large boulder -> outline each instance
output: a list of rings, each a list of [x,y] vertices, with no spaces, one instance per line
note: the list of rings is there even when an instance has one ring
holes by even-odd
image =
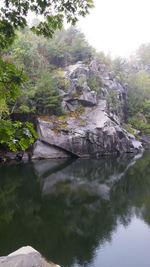
[[[40,253],[31,247],[29,246],[25,246],[27,247],[23,247],[5,257],[0,257],[0,266],[3,267],[41,267],[60,267],[59,265],[55,265],[55,264],[49,261],[47,261],[42,257]]]
[[[47,143],[75,156],[80,157],[98,156],[111,153],[136,152],[142,149],[141,142],[135,139],[135,137],[122,128],[118,121],[110,118],[106,111],[106,100],[101,101],[94,107],[85,108],[83,113],[75,117],[69,116],[64,119],[59,120],[56,127],[56,120],[55,125],[51,122],[40,119],[38,121],[38,129],[39,137],[40,141]],[[66,124],[66,127],[62,127],[60,126]]]
[[[68,78],[73,79],[80,77],[79,76],[83,74],[87,76],[89,75],[89,69],[86,65],[81,62],[77,62],[76,64],[68,66],[65,70],[66,72],[66,77],[70,77]]]

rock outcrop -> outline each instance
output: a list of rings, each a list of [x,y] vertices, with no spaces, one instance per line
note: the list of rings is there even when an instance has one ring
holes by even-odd
[[[136,140],[134,136],[129,133],[122,127],[120,122],[126,118],[127,94],[127,84],[120,83],[114,72],[106,72],[104,66],[100,66],[94,61],[88,66],[80,62],[65,69],[65,76],[69,81],[70,84],[68,92],[63,95],[62,107],[67,113],[67,115],[61,118],[50,119],[48,120],[38,119],[38,127],[39,141],[35,144],[35,148],[33,152],[33,158],[45,158],[65,157],[73,155],[79,157],[100,156],[106,154],[113,153],[136,152],[142,149],[142,145],[140,141]],[[113,97],[115,97],[118,105],[113,107],[113,101],[111,104],[110,92],[113,91]],[[97,86],[96,90],[92,90],[89,86],[91,83],[88,79],[95,79],[93,85]],[[108,105],[108,97],[111,105],[111,109]]]
[[[60,267],[59,265],[55,265],[55,264],[51,262],[47,262],[41,255],[40,253],[31,247],[29,246],[25,247],[23,247],[5,257],[0,257],[0,266],[3,267],[41,267]]]

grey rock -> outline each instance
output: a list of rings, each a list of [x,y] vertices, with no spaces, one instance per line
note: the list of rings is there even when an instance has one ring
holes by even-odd
[[[104,64],[100,65],[99,69],[100,67],[100,72],[101,74],[105,73],[106,66],[107,65]]]
[[[68,91],[68,95],[64,96],[62,104],[62,107],[65,111],[74,110],[80,105],[82,104],[84,106],[91,106],[96,105],[97,101],[97,93],[89,88],[87,84],[87,80],[89,75],[90,69],[85,65],[81,63],[83,62],[78,62],[78,63],[74,65],[68,66],[67,70],[66,75],[70,81],[70,87]],[[69,102],[69,106],[68,104]]]
[[[112,80],[114,79],[116,75],[114,71],[112,71],[108,73],[109,75],[109,79]]]
[[[86,65],[81,62],[77,62],[76,64],[68,66],[66,69],[66,77],[68,77],[72,79],[78,78],[79,75],[83,74],[87,76],[89,75],[89,69]]]
[[[120,120],[126,120],[128,85],[120,82],[116,77],[115,72],[107,72],[105,64],[99,65],[97,61],[92,61],[89,66],[79,62],[74,65],[68,66],[65,70],[65,76],[69,81],[70,86],[68,92],[63,96],[62,107],[64,111],[75,111],[82,104],[85,108],[83,113],[75,117],[69,116],[61,121],[67,123],[66,127],[62,128],[58,122],[57,132],[53,130],[57,127],[53,123],[39,119],[38,122],[38,133],[40,142],[36,143],[33,154],[33,158],[41,158],[64,157],[68,156],[68,152],[72,156],[82,157],[99,156],[105,154],[131,152],[136,152],[143,149],[141,142],[135,139],[135,137],[126,131],[120,124]],[[111,90],[116,90],[118,100],[122,103],[116,112],[116,110],[109,112],[107,104],[107,97]],[[92,75],[98,75],[102,82],[102,88],[99,93],[91,90],[88,85],[89,74]]]
[[[86,89],[90,87],[86,87],[85,90],[79,99],[79,103],[80,101],[82,105],[85,106],[93,106],[97,104],[97,93],[94,91],[89,91]]]
[[[92,60],[89,66],[91,72],[94,73],[99,71],[99,65],[97,61],[96,60]]]
[[[31,247],[29,246],[25,246],[27,247],[23,247],[5,257],[0,257],[0,266],[3,267],[41,267],[60,267],[59,265],[55,265],[55,264],[51,262],[47,262],[41,255],[40,253]]]
[[[45,158],[49,159],[56,158],[65,158],[70,156],[64,151],[59,148],[49,145],[51,144],[46,144],[38,140],[34,145],[33,153],[32,158],[33,159],[40,159]]]
[[[136,140],[134,136],[130,134],[118,124],[118,122],[109,118],[108,114],[104,110],[104,102],[102,106],[98,106],[91,108],[86,108],[83,114],[81,115],[80,120],[86,121],[86,125],[82,126],[76,118],[67,118],[68,127],[67,131],[63,131],[65,130],[61,128],[59,134],[55,133],[50,126],[49,122],[39,119],[38,129],[39,135],[40,140],[52,145],[59,147],[64,150],[73,155],[80,157],[99,156],[105,154],[117,152],[117,153],[130,152],[136,152],[142,148],[142,143]]]

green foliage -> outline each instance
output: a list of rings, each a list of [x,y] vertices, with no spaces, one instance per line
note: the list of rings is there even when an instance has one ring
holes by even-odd
[[[15,152],[17,149],[26,150],[28,146],[34,142],[35,133],[33,133],[32,125],[26,122],[25,126],[20,122],[13,123],[9,120],[1,120],[4,116],[9,114],[9,108],[12,108],[11,112],[16,108],[23,112],[33,110],[36,103],[36,110],[45,108],[49,113],[49,109],[57,113],[60,109],[61,104],[59,95],[52,75],[47,75],[50,69],[48,65],[52,63],[45,59],[43,60],[42,56],[39,52],[39,43],[26,38],[27,35],[23,35],[20,33],[15,45],[5,54],[3,56],[3,60],[0,56],[0,138],[1,136],[0,143],[5,145]],[[4,0],[0,9],[0,53],[11,45],[15,39],[16,36],[15,31],[19,29],[24,29],[27,25],[27,15],[31,11],[37,15],[42,15],[43,20],[32,26],[31,30],[38,35],[42,35],[48,38],[51,38],[56,30],[62,28],[64,19],[70,22],[74,25],[78,19],[79,16],[85,16],[93,6],[93,0],[87,0],[68,1],[60,0],[56,1],[44,0]],[[22,69],[30,77],[30,81],[26,85],[26,89],[30,88],[29,92],[22,89],[22,94],[20,90],[24,83],[26,78],[22,71],[17,70],[14,65],[8,62],[4,61],[5,56],[11,62],[15,62],[18,68]],[[57,48],[57,52],[60,50],[60,57],[62,57],[62,51],[58,45]],[[45,73],[42,67],[47,67]],[[59,85],[63,83],[59,78]],[[20,92],[22,97],[17,98]],[[36,96],[36,101],[33,97]],[[31,45],[32,42],[35,45]],[[41,70],[43,71],[41,75]]]
[[[134,129],[133,129],[131,124],[128,123],[128,124],[123,123],[123,126],[126,130],[127,131],[132,134],[134,135]]]
[[[74,98],[79,98],[80,96],[80,94],[74,90],[71,92],[71,97]]]
[[[80,76],[76,84],[76,85],[79,89],[83,87],[85,80],[86,82],[86,77],[84,76]]]
[[[146,118],[146,120],[147,118],[149,122],[150,120],[150,99],[146,98],[145,98],[143,102],[143,105],[141,109],[140,110],[141,114],[142,112]]]
[[[37,138],[37,134],[33,128],[33,126],[31,123],[27,122],[23,123],[18,121],[13,122],[10,120],[0,120],[0,149],[8,149],[12,151],[15,151],[20,150],[25,151],[29,146],[29,145],[33,144],[36,138]]]
[[[93,50],[91,46],[89,46],[89,45],[85,39],[84,35],[75,27],[72,27],[67,30],[62,29],[61,31],[57,31],[51,40],[41,39],[40,37],[40,42],[38,46],[39,48],[39,52],[47,59],[49,63],[57,67],[68,66],[66,65],[72,64],[78,61],[83,61],[91,58],[93,54]]]
[[[2,40],[0,43],[2,49],[9,45],[13,41],[15,34],[15,30],[19,28],[25,28],[27,25],[27,16],[30,11],[34,12],[37,15],[43,15],[43,21],[39,22],[37,26],[32,26],[31,28],[33,32],[39,35],[43,35],[47,37],[51,38],[56,30],[62,28],[64,19],[73,24],[74,25],[77,21],[79,16],[85,16],[89,11],[89,9],[93,7],[93,0],[88,0],[80,1],[82,0],[71,1],[55,0],[51,1],[47,0],[43,1],[44,0],[38,0],[38,2],[35,0],[3,0],[3,6],[0,11],[0,15],[1,19],[0,21]]]
[[[138,130],[140,130],[141,134],[150,135],[150,124],[147,123],[141,119],[136,117],[131,117],[129,120],[129,122],[133,127],[134,128]]]
[[[98,52],[100,53],[95,52],[95,58],[100,65],[105,65],[105,70],[109,72],[113,70],[113,61],[110,55],[109,54],[107,55],[104,54],[104,52]]]
[[[26,78],[26,77],[22,72],[22,71],[17,70],[14,65],[8,62],[2,60],[2,58],[0,58],[0,98],[6,97],[5,98],[5,99],[14,100],[16,99],[20,92],[20,86],[25,82]]]
[[[19,110],[24,113],[27,113],[31,112],[30,108],[27,106],[22,104],[21,106],[20,104]]]
[[[148,74],[144,71],[142,71],[132,75],[128,78],[128,87],[129,85],[128,94],[128,110],[129,116],[133,116],[137,113],[139,112],[145,114],[143,115],[149,119],[150,119],[150,112],[149,114],[150,108],[150,78]]]
[[[146,44],[142,44],[138,49],[136,53],[136,57],[140,63],[141,62],[143,64],[148,65],[146,64],[150,64],[150,43]]]
[[[118,57],[114,59],[112,64],[112,68],[115,73],[117,77],[118,79],[119,77],[119,81],[124,82],[126,82],[126,78],[125,73],[126,69],[128,69],[128,65],[127,60],[120,57]]]
[[[12,44],[14,40],[16,35],[15,36],[15,32],[13,26],[11,25],[7,19],[6,20],[2,18],[1,17],[0,24],[0,51],[1,49],[5,49],[7,48]]]
[[[85,108],[83,105],[79,105],[76,110],[75,113],[79,115],[80,115],[84,112]]]
[[[88,46],[83,34],[80,31],[73,27],[67,30],[57,31],[52,40],[48,40],[41,37],[34,36],[27,26],[23,31],[18,32],[18,37],[12,46],[4,53],[3,57],[11,62],[15,62],[16,66],[22,69],[28,75],[29,79],[22,88],[20,95],[15,103],[14,112],[33,112],[42,115],[61,114],[61,98],[59,94],[59,90],[66,92],[68,91],[69,83],[68,79],[65,78],[64,73],[60,67],[68,65],[80,60],[84,60],[92,55],[92,48]],[[84,81],[82,79],[78,81],[78,86],[81,87]],[[77,42],[78,46],[73,45]],[[80,95],[75,93],[78,97]],[[12,102],[11,105],[13,109]]]
[[[101,92],[103,85],[103,83],[99,75],[100,74],[94,73],[96,74],[91,74],[89,77],[87,82],[89,87],[90,87],[90,89],[99,93]]]
[[[14,65],[8,62],[2,60],[2,58],[0,58],[0,120],[4,116],[9,114],[9,110],[8,103],[9,103],[16,100],[17,97],[20,93],[20,86],[24,84],[27,78],[26,77],[22,72],[17,69],[16,69]]]
[[[20,70],[16,69],[14,65],[8,62],[4,61],[0,58],[0,148],[3,149],[8,149],[14,151],[20,150],[25,151],[28,147],[30,145],[34,142],[36,137],[37,137],[36,133],[33,128],[33,125],[28,122],[24,124],[20,122],[13,122],[9,120],[4,120],[4,119],[7,114],[8,117],[9,111],[10,103],[15,101],[21,92],[20,87],[24,84],[27,79],[25,75]]]
[[[2,118],[4,116],[9,114],[9,110],[5,100],[6,99],[0,98],[0,118]]]
[[[118,99],[118,95],[116,90],[114,89],[112,89],[107,95],[106,99],[107,103],[107,107],[110,112],[117,112],[122,105],[122,102]]]
[[[33,76],[33,72],[36,72],[37,66],[43,63],[44,63],[42,57],[39,55],[38,50],[38,45],[37,38],[31,31],[30,33],[27,27],[26,30],[27,31],[17,33],[17,37],[15,41],[11,47],[7,50],[7,57],[5,57],[11,60],[11,61],[15,63],[15,65],[18,69],[22,69],[28,76],[29,77]]]
[[[57,115],[61,114],[61,102],[58,90],[58,89],[56,77],[55,76],[55,80],[51,72],[44,72],[39,80],[38,82],[37,80],[37,87],[35,95],[36,109],[38,114],[57,114]]]
[[[77,28],[73,27],[71,27],[67,32],[67,40],[66,40],[68,45],[70,56],[71,62],[74,63],[78,61],[90,60],[93,55],[93,50],[89,45],[85,39],[84,34],[80,32]]]

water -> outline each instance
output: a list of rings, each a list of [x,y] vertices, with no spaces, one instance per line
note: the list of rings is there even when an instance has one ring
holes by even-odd
[[[0,255],[6,255],[22,246],[30,245],[41,252],[44,256],[63,267],[149,267],[150,233],[150,151],[142,155],[134,156],[130,154],[119,157],[107,157],[99,159],[57,160],[46,160],[23,164],[10,164],[6,166],[0,165]]]

